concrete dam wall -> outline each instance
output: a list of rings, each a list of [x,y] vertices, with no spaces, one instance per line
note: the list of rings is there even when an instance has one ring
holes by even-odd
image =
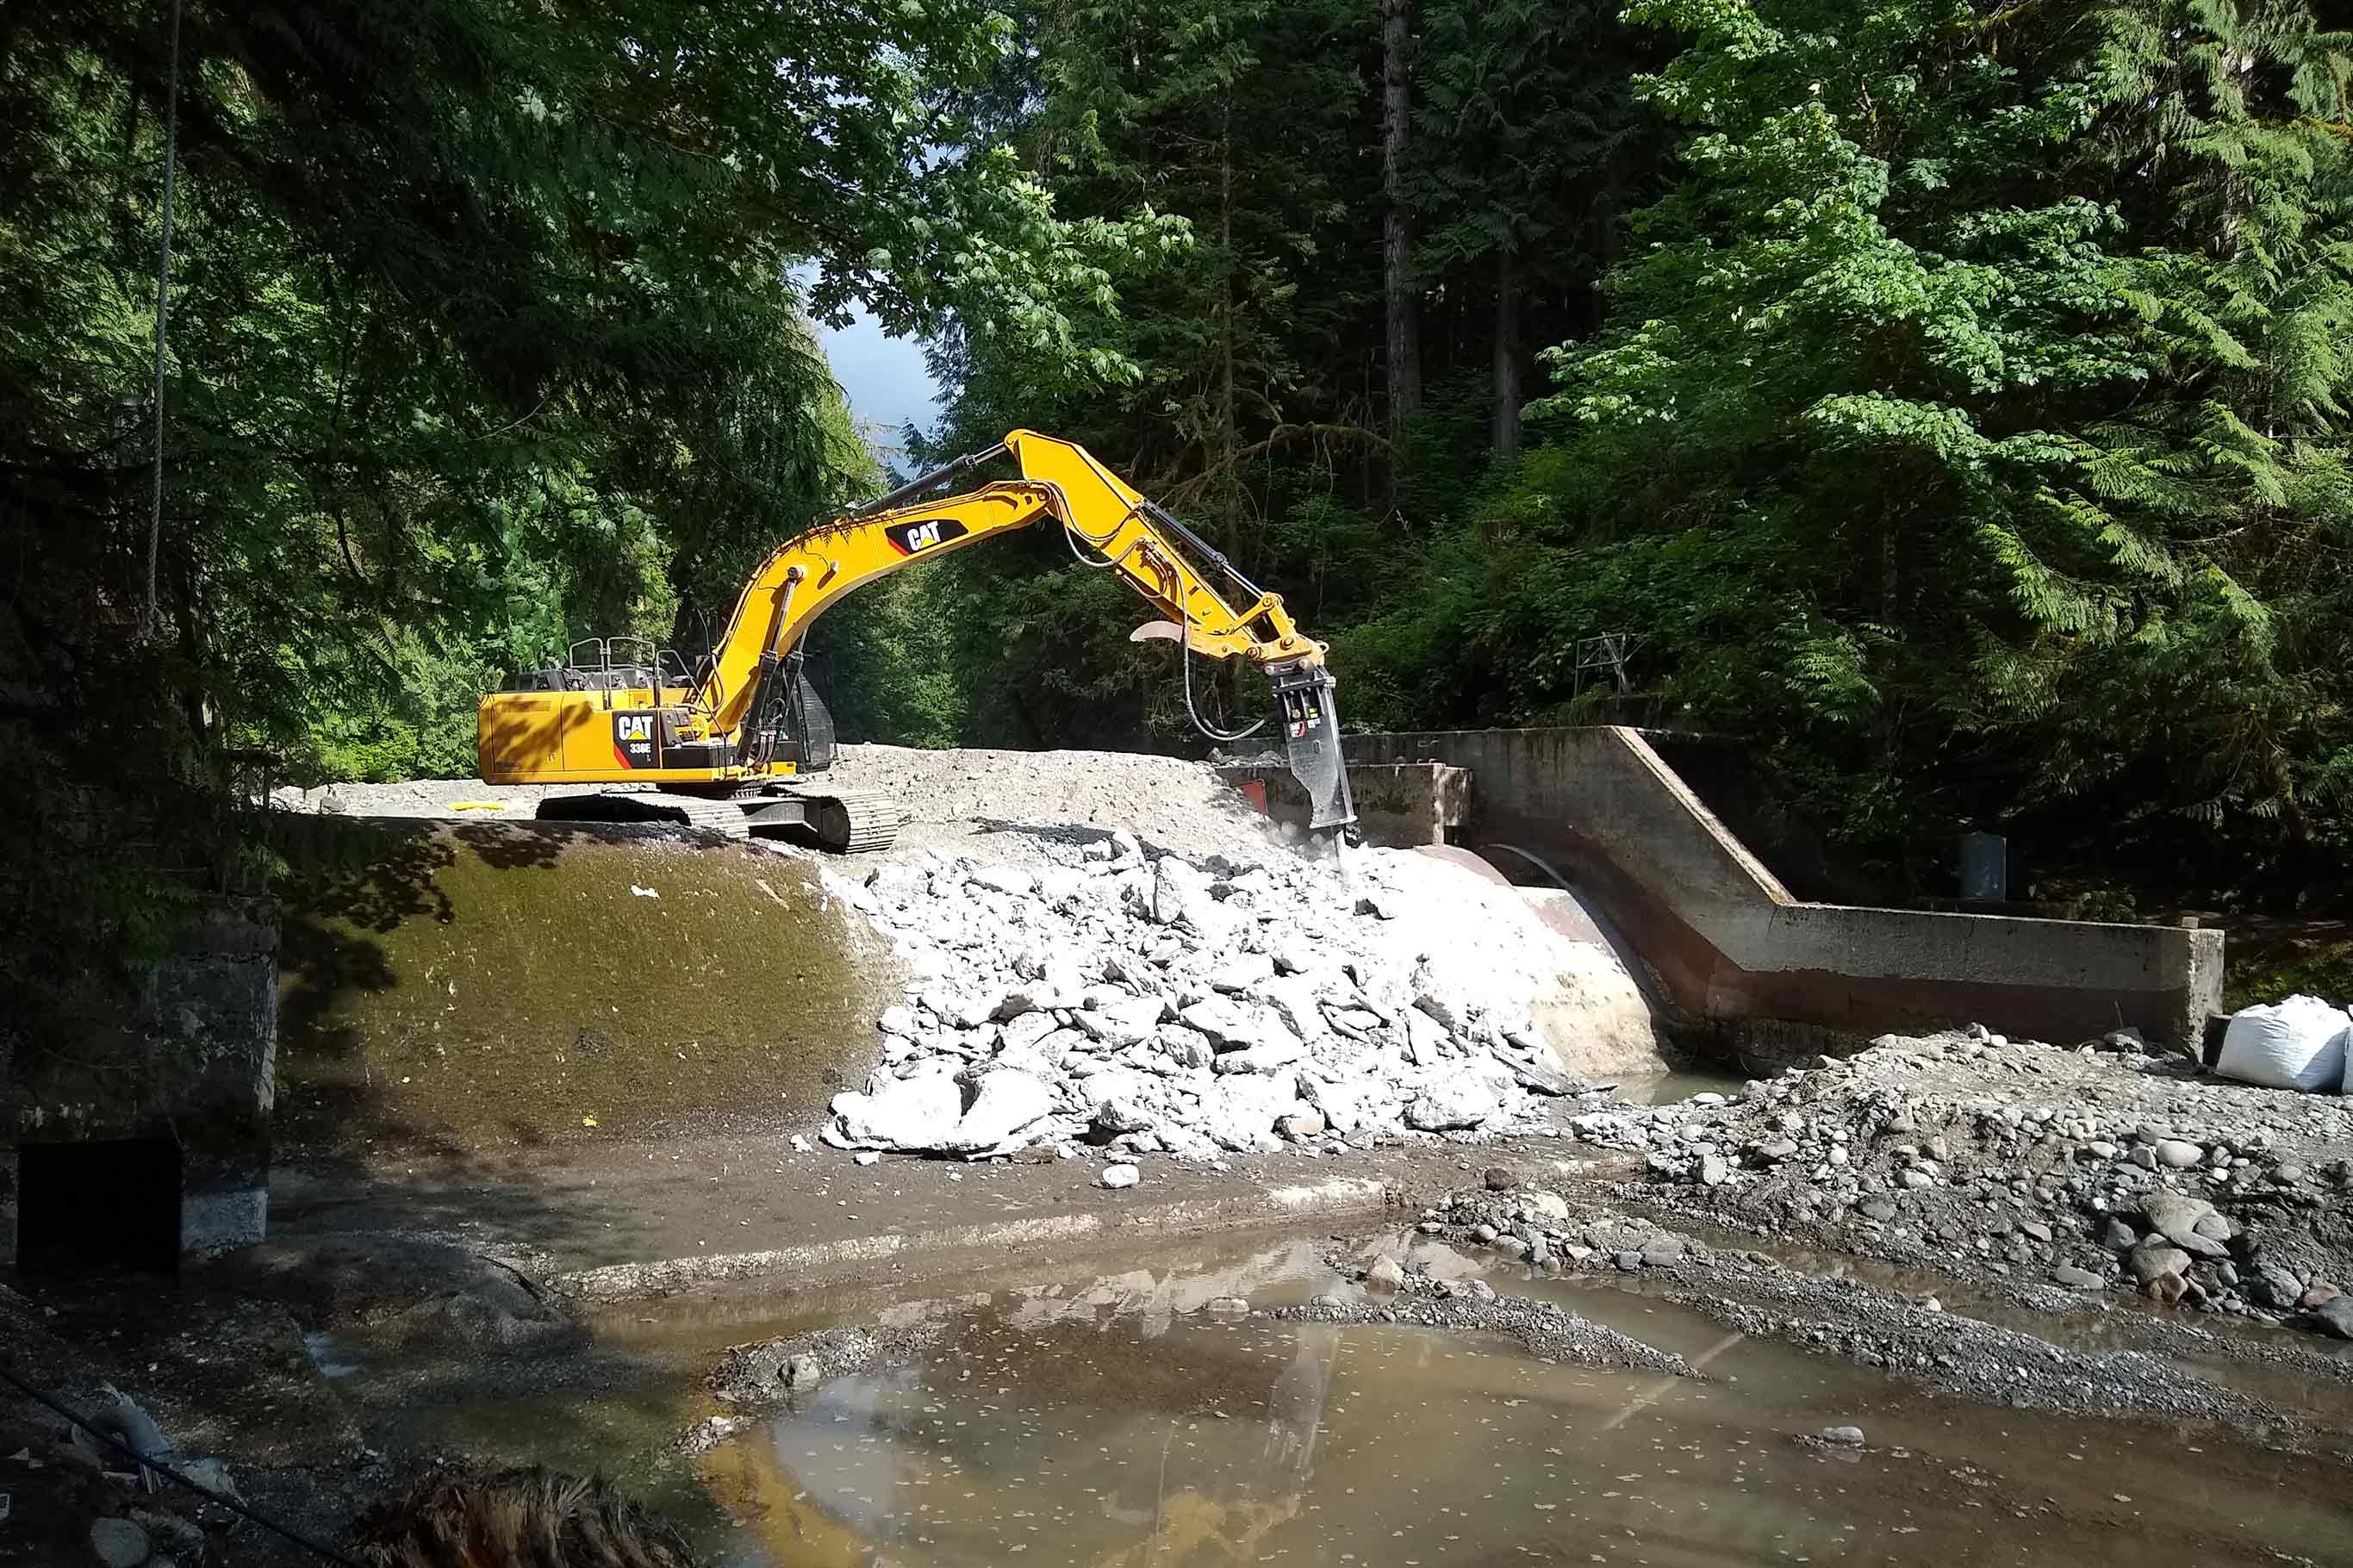
[[[1609,727],[1388,733],[1346,738],[1350,769],[1379,770],[1386,801],[1399,796],[1401,764],[1440,764],[1470,775],[1456,839],[1470,846],[1505,845],[1540,858],[1578,886],[1641,954],[1672,1009],[1755,1039],[1778,1023],[1859,1037],[1976,1021],[2010,1033],[2066,1043],[2132,1026],[2149,1037],[2194,1048],[2208,1014],[2220,1008],[2224,935],[2219,931],[1896,910],[1799,900],[1717,820],[1637,730]]]

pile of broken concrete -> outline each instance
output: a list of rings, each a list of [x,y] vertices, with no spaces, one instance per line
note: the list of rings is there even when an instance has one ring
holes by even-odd
[[[1070,864],[1037,870],[939,857],[877,868],[860,885],[835,884],[890,940],[911,973],[904,1001],[881,1014],[881,1062],[863,1089],[836,1096],[823,1137],[838,1147],[987,1158],[1033,1146],[1090,1142],[1118,1152],[1207,1157],[1296,1145],[1336,1149],[1420,1134],[1482,1135],[1538,1121],[1541,1098],[1576,1092],[1533,1017],[1564,945],[1511,889],[1431,858],[1374,849],[1351,856],[1349,868],[1282,853],[1250,865],[1152,854],[1124,831],[1069,845]]]

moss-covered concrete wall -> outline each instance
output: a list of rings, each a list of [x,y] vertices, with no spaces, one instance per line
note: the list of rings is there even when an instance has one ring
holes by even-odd
[[[836,1089],[862,1080],[873,1052],[872,1017],[896,979],[886,952],[855,912],[826,898],[810,864],[758,847],[631,826],[311,818],[293,850],[281,961],[278,1130],[281,1150],[312,1152],[462,1152],[594,1139],[797,1130],[813,1125]]]

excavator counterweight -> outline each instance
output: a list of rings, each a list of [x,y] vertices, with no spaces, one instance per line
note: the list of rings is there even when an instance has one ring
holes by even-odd
[[[666,819],[736,833],[798,827],[838,853],[883,847],[897,831],[899,805],[881,792],[828,789],[816,777],[831,763],[831,724],[800,663],[808,626],[844,595],[894,571],[1051,518],[1066,531],[1080,560],[1117,574],[1154,608],[1178,648],[1190,711],[1192,656],[1250,661],[1270,677],[1291,769],[1311,799],[1311,826],[1329,830],[1354,821],[1324,645],[1302,636],[1278,596],[1262,591],[1181,521],[1126,485],[1077,444],[1017,429],[995,447],[955,461],[776,548],[744,584],[723,637],[696,669],[634,638],[576,644],[565,665],[524,675],[480,700],[477,743],[482,777],[492,784],[650,784],[657,793],[554,796],[543,803],[541,816],[574,819]],[[919,498],[988,463],[1009,456],[1021,476],[928,501]]]

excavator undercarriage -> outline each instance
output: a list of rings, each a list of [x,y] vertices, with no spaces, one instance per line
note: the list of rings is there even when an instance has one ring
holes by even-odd
[[[816,781],[792,779],[763,783],[723,795],[698,795],[682,789],[625,793],[617,791],[547,797],[536,813],[543,820],[669,823],[737,838],[765,835],[804,839],[833,854],[856,854],[887,849],[905,820],[902,806],[884,791],[837,787]]]

